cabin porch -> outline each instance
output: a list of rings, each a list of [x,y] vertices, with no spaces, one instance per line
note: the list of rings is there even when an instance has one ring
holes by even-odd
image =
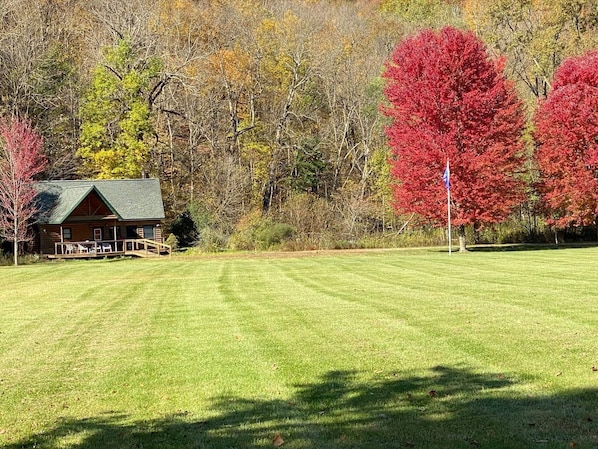
[[[54,244],[55,248],[54,254],[47,254],[48,259],[83,259],[126,256],[148,257],[164,255],[171,255],[171,246],[169,245],[149,239],[121,239],[117,240],[105,240],[57,242]]]

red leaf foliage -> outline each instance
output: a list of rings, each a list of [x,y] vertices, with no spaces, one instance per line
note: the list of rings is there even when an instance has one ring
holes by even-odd
[[[34,130],[28,121],[16,119],[12,120],[2,119],[0,125],[0,227],[5,238],[18,242],[26,241],[29,222],[37,210],[34,201],[37,192],[33,189],[34,176],[42,172],[46,166],[46,158],[41,154],[42,144],[42,139]]]
[[[442,181],[442,174],[448,158],[451,168],[451,188],[453,223],[457,225],[491,223],[504,220],[523,197],[523,184],[516,175],[522,164],[522,144],[521,137],[524,121],[522,106],[511,83],[507,82],[503,74],[503,62],[490,59],[483,43],[471,33],[448,27],[437,32],[425,31],[400,43],[387,64],[384,76],[386,80],[385,94],[390,105],[382,109],[393,121],[387,129],[387,137],[392,150],[392,174],[396,182],[394,190],[395,206],[398,211],[414,212],[440,223],[446,223],[447,210],[445,186]]]
[[[572,225],[583,226],[594,223],[598,213],[598,52],[594,51],[582,56],[565,60],[555,73],[552,90],[547,99],[541,103],[534,117],[535,129],[535,138],[537,143],[536,158],[541,175],[540,191],[543,195],[544,205],[550,215],[549,224],[562,228]]]

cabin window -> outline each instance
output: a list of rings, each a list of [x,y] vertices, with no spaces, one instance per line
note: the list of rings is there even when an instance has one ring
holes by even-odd
[[[108,228],[109,234],[109,239],[112,240],[117,240],[121,239],[121,228],[117,226],[118,227],[110,227]],[[115,228],[116,230],[116,236],[115,233]]]
[[[72,238],[72,229],[70,228],[62,228],[62,234],[63,240],[71,240]]]
[[[137,226],[127,226],[126,229],[126,233],[127,239],[134,239],[141,238],[137,231]]]
[[[144,225],[143,228],[143,238],[147,239],[154,240],[154,226],[152,225]]]
[[[101,240],[102,240],[102,228],[94,228],[93,231],[94,240],[98,241]]]

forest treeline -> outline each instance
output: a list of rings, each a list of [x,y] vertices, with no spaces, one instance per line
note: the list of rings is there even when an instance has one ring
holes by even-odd
[[[44,152],[49,162],[44,179],[108,178],[153,176],[161,180],[169,227],[184,245],[199,242],[207,248],[233,247],[240,248],[268,247],[283,242],[296,248],[351,245],[390,244],[406,229],[421,237],[428,224],[412,216],[397,216],[393,210],[385,131],[387,120],[382,113],[384,65],[398,41],[422,29],[448,25],[469,30],[484,41],[493,57],[504,57],[506,74],[515,84],[530,120],[540,100],[550,93],[552,76],[564,59],[598,47],[598,0],[381,0],[377,1],[293,0],[0,0],[0,115],[28,117],[44,137]],[[536,208],[536,172],[532,161],[533,143],[529,138],[526,180],[529,184],[527,201],[515,212],[508,228],[488,230],[487,240],[524,239],[542,233],[542,218]]]

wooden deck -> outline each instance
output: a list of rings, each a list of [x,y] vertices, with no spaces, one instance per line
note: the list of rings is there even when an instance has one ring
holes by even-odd
[[[171,246],[166,244],[147,239],[125,239],[123,240],[109,240],[95,241],[73,242],[59,242],[55,243],[55,254],[46,255],[50,259],[87,259],[124,256],[145,257],[157,257],[171,254]]]

